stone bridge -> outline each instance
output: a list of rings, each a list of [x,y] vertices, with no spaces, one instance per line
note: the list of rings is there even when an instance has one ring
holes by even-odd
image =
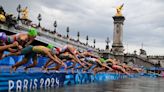
[[[153,62],[151,63],[157,64],[159,60],[160,62],[161,67],[164,67],[164,56],[148,56],[148,58],[149,62]]]
[[[147,68],[152,67],[154,67],[155,62],[154,64],[154,62],[150,62],[149,58],[146,57],[148,56],[144,57],[136,54],[125,54],[124,57],[124,62],[127,62],[129,64],[134,64],[140,66],[149,67]]]
[[[145,56],[134,54],[129,54],[115,55],[108,50],[104,50],[106,51],[100,51],[100,55],[104,56],[106,58],[113,57],[120,60],[122,63],[125,62],[126,62],[130,65],[134,65],[133,64],[135,65],[142,66],[150,68],[151,67],[155,67],[153,66],[157,63],[157,59],[155,58],[150,58],[149,56]],[[161,62],[163,60],[164,63],[164,59],[161,58]]]
[[[78,49],[83,51],[89,48],[91,49],[96,53],[98,53],[98,49],[85,44],[83,44],[79,42],[71,41],[71,39],[67,38],[65,38],[61,37],[56,34],[53,34],[49,32],[44,31],[40,28],[37,28],[38,32],[38,36],[36,38],[35,42],[32,44],[37,45],[41,45],[41,44],[43,45],[48,44],[50,43],[54,45],[54,46],[61,47],[68,44],[72,45]],[[23,32],[27,32],[27,31],[30,26],[29,26],[22,24],[17,25],[17,28],[13,27],[9,27],[4,25],[5,24],[0,24],[0,32],[4,32],[4,31],[8,34],[13,34]]]
[[[78,42],[74,42],[69,39],[65,39],[61,37],[58,37],[57,35],[47,32],[43,31],[39,28],[38,27],[38,31],[39,35],[36,38],[35,42],[33,44],[37,45],[44,44],[44,45],[50,43],[56,46],[60,47],[67,44],[70,44],[74,46],[78,49],[82,50],[86,50],[86,49],[90,48],[94,50],[95,54],[100,54],[100,55],[104,54],[103,56],[109,57],[110,56],[114,56],[114,57],[116,56],[112,54],[109,50],[107,51],[102,51],[102,52],[95,48],[91,47],[87,45],[83,45]],[[145,56],[134,54],[125,54],[118,56],[122,58],[121,61],[123,62],[127,62],[129,64],[134,64],[140,66],[149,67],[153,67],[159,60],[162,67],[164,67],[164,56]],[[14,27],[8,27],[2,24],[0,24],[0,32],[4,32],[4,31],[9,34],[13,34],[23,32],[23,31],[26,32],[29,27],[29,26],[21,24],[22,25],[17,25],[18,29]]]

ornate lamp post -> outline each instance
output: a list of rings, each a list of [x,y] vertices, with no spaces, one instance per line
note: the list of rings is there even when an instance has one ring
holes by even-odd
[[[96,39],[93,40],[94,45],[94,49],[95,47]]]
[[[134,55],[137,55],[137,51],[135,49],[134,51]]]
[[[67,27],[66,30],[67,34],[67,38],[69,38],[69,27]]]
[[[107,43],[106,48],[107,49],[109,50],[109,45],[110,41],[108,36],[105,42]]]
[[[16,19],[20,20],[20,15],[21,9],[21,5],[19,4],[17,8],[18,16],[18,18]]]
[[[81,32],[77,32],[77,37],[78,37],[77,41],[79,41],[80,33]]]
[[[38,27],[42,26],[40,25],[40,21],[42,20],[41,14],[39,13],[37,18],[39,22],[38,25]]]
[[[5,12],[2,6],[0,4],[0,12],[5,15]]]
[[[54,33],[56,33],[57,23],[56,19],[54,22]]]
[[[87,34],[86,39],[86,45],[88,45],[88,42],[89,38]]]

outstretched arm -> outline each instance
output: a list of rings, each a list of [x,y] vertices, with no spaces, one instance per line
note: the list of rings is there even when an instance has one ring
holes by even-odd
[[[54,60],[50,59],[48,60],[47,60],[45,65],[43,66],[43,70],[47,68],[49,66],[55,63],[52,61]]]
[[[31,39],[30,41],[25,44],[25,46],[27,46],[31,44],[34,40],[35,39]]]
[[[101,61],[97,60],[95,61],[100,64],[100,65],[109,69],[112,70],[112,68],[111,68],[105,64],[101,63]]]
[[[114,64],[113,65],[117,64],[113,61],[115,60],[110,59],[108,59],[106,60],[104,61],[107,62]]]
[[[55,57],[55,54],[54,56],[50,53],[52,52],[46,51],[44,51],[47,56],[55,62],[59,64],[63,64]]]
[[[8,51],[14,53],[20,51],[18,50],[22,50],[22,48],[23,48],[20,44],[17,49],[8,48]]]
[[[8,51],[13,53],[18,51],[16,49],[8,48]]]
[[[100,57],[93,55],[95,54],[87,53],[88,55],[95,58],[99,58]]]
[[[9,49],[7,48],[17,47],[19,45],[18,42],[14,42],[14,43],[8,45],[2,46],[0,46],[0,51],[3,51]]]

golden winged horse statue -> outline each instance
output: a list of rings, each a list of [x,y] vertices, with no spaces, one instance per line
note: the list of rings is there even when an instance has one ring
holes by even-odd
[[[116,11],[116,16],[122,16],[122,13],[121,12],[124,5],[123,3],[122,5],[117,7],[116,9],[117,13]]]

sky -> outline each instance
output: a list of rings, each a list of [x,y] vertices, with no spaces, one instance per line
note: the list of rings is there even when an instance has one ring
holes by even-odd
[[[122,10],[123,15],[126,19],[124,22],[123,38],[123,42],[125,50],[125,52],[132,53],[135,49],[139,54],[139,49],[143,47],[147,52],[148,55],[164,55],[164,14],[163,10],[164,0],[0,0],[0,4],[4,7],[4,9],[7,13],[11,13],[17,16],[16,8],[20,3],[22,7],[29,7],[29,17],[34,23],[38,23],[37,17],[39,13],[42,15],[41,27],[42,26],[46,28],[52,30],[54,29],[53,24],[56,19],[57,23],[57,32],[61,34],[66,35],[66,27],[68,26],[70,27],[70,31],[69,35],[73,38],[77,39],[77,32],[80,31],[80,40],[85,43],[86,35],[90,36],[89,37],[89,44],[93,46],[93,39],[96,39],[96,47],[103,49],[105,49],[105,45],[106,45],[105,41],[108,36],[110,39],[110,48],[112,44],[113,34],[113,21],[112,17],[114,16],[116,12],[115,8],[120,5],[124,3],[123,12]]]

